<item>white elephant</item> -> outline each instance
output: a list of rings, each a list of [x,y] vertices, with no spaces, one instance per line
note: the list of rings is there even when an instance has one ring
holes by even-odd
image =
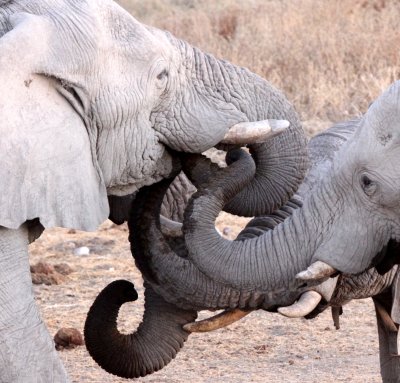
[[[248,71],[206,54],[169,34],[139,23],[111,0],[0,0],[0,307],[0,382],[64,382],[68,380],[34,302],[29,271],[27,245],[45,228],[60,226],[93,231],[109,214],[107,195],[125,195],[168,176],[175,168],[174,151],[201,152],[219,143],[233,126],[227,142],[244,130],[239,123],[272,119],[287,119],[291,125],[278,137],[274,137],[259,149],[260,167],[253,184],[245,193],[262,193],[266,195],[261,205],[245,206],[243,213],[251,214],[268,212],[285,202],[300,182],[307,166],[306,142],[296,112],[283,95],[264,80]],[[282,131],[279,124],[272,124],[272,134]],[[241,137],[240,144],[249,139]],[[259,181],[268,178],[268,184]]]

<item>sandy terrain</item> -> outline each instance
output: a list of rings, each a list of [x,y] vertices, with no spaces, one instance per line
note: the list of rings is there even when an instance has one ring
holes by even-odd
[[[345,307],[341,330],[335,331],[328,311],[315,320],[289,320],[278,315],[260,311],[251,314],[239,323],[210,334],[192,335],[175,360],[159,372],[136,381],[157,383],[248,382],[376,382],[380,382],[378,355],[377,335],[372,303],[369,299],[353,302]],[[39,285],[34,287],[37,300],[52,335],[61,327],[76,327],[82,331],[86,313],[97,293],[111,281],[122,278],[133,280],[142,298],[141,276],[135,268],[128,246],[126,226],[118,227],[108,221],[95,233],[70,232],[62,229],[48,230],[31,248],[31,264],[42,260],[52,264],[67,262],[74,270],[62,284],[49,286]],[[85,346],[70,350],[59,351],[73,382],[126,382],[128,381],[108,374],[99,368],[86,352]],[[142,300],[125,305],[120,316],[120,327],[125,331],[133,330],[139,322],[142,314]],[[221,216],[218,222],[218,227],[233,236],[243,222],[228,216]],[[74,249],[80,246],[89,246],[91,253],[85,256],[74,256]]]

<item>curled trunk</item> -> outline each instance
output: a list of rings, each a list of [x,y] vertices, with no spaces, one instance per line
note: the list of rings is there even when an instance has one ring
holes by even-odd
[[[247,185],[225,205],[224,210],[232,214],[250,216],[269,214],[284,204],[297,189],[303,179],[308,167],[308,159],[307,142],[302,129],[299,117],[291,104],[283,94],[266,81],[245,69],[234,67],[227,63],[219,63],[217,71],[221,72],[225,78],[229,78],[232,88],[228,97],[229,89],[222,90],[229,99],[234,104],[252,121],[256,121],[268,119],[283,119],[289,121],[290,125],[283,133],[262,144],[248,145],[256,164],[256,172],[252,181]]]
[[[263,121],[269,119],[286,120],[291,124],[283,133],[270,139],[266,143],[250,145],[250,149],[255,159],[257,170],[253,179],[234,199],[228,203],[225,209],[232,214],[244,216],[251,216],[270,213],[285,203],[295,191],[303,179],[308,166],[308,160],[307,141],[301,126],[300,120],[294,108],[284,95],[264,79],[245,69],[217,59],[181,41],[169,36],[172,43],[177,46],[183,56],[188,58],[183,69],[192,66],[192,76],[196,92],[190,95],[190,100],[185,100],[186,94],[180,96],[193,107],[198,103],[203,107],[208,104],[211,99],[220,104],[221,111],[231,108],[235,116],[239,113],[239,117],[244,119],[239,122],[254,121]],[[191,121],[191,114],[186,120]],[[209,120],[209,126],[214,121]],[[193,121],[194,126],[199,121]],[[194,150],[184,150],[190,153]],[[181,147],[175,149],[183,151]],[[217,125],[223,125],[222,121]]]
[[[137,265],[144,277],[152,286],[157,293],[161,295],[168,301],[183,308],[203,309],[234,308],[248,309],[261,308],[272,310],[278,303],[285,304],[290,304],[297,298],[299,291],[288,292],[286,288],[275,291],[264,289],[243,289],[233,288],[226,284],[217,282],[203,274],[188,258],[188,251],[182,238],[165,238],[160,229],[159,214],[161,201],[170,181],[163,181],[157,184],[147,187],[139,192],[132,210],[129,223],[131,247]],[[236,164],[236,180],[235,186],[239,190],[242,184],[251,180],[254,170],[254,163],[249,155],[236,153],[239,160]],[[283,217],[289,214],[290,207],[285,207],[285,210],[276,213],[276,217]],[[197,167],[197,173],[204,175],[205,182],[210,174],[201,172]],[[200,167],[207,165],[206,161],[193,162]],[[202,160],[200,156],[193,155],[197,160]]]
[[[99,294],[89,311],[85,325],[85,341],[89,353],[98,364],[109,373],[126,378],[135,378],[149,374],[159,370],[169,363],[183,346],[189,334],[182,326],[195,320],[198,314],[194,311],[182,310],[168,303],[164,299],[154,292],[149,285],[145,283],[145,309],[142,323],[134,333],[125,335],[120,333],[117,328],[117,319],[119,310],[123,303],[136,300],[137,294],[132,284],[128,281],[120,280],[111,283]]]

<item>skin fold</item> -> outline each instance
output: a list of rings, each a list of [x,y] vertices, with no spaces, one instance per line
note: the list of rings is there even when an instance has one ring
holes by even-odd
[[[190,258],[192,250],[187,239],[188,229],[184,229],[183,238],[168,238],[163,235],[159,220],[159,216],[163,198],[172,180],[143,189],[136,197],[129,221],[131,246],[136,263],[146,281],[156,293],[179,309],[190,310],[239,308],[246,310],[260,308],[275,312],[278,306],[293,304],[308,287],[296,285],[287,276],[287,270],[300,262],[296,258],[285,261],[285,267],[270,262],[270,272],[260,286],[240,289],[224,280],[210,277],[195,265]],[[341,276],[313,289],[323,295],[323,300],[309,316],[314,316],[328,307],[333,306],[336,317],[341,306],[353,299],[373,297],[376,308],[380,343],[381,374],[384,382],[398,381],[398,359],[392,355],[397,354],[398,304],[396,299],[398,274],[397,265],[393,266],[393,259],[398,259],[398,248],[392,240],[384,249],[373,254],[371,259],[384,261],[380,265],[357,276]],[[291,221],[296,213],[306,214],[310,206],[305,203],[325,179],[331,177],[332,167],[335,162],[340,161],[341,149],[359,137],[363,129],[367,129],[364,121],[373,118],[373,115],[337,125],[310,140],[309,148],[312,166],[298,192],[287,204],[268,216],[260,216],[251,221],[234,242],[240,243],[253,242]],[[204,230],[222,208],[228,193],[233,194],[251,179],[256,168],[248,155],[237,151],[230,154],[227,162],[232,164],[224,170],[217,170],[200,156],[184,156],[184,168],[190,179],[203,180],[197,184],[199,190],[186,208],[184,226],[195,213],[197,222]],[[204,196],[208,204],[201,204],[201,210],[195,210],[189,206]],[[106,337],[96,339],[95,343],[104,347],[112,340]],[[249,262],[249,252],[253,248],[248,245],[243,262]],[[205,248],[210,249],[207,245],[208,237],[203,235],[201,239]],[[176,184],[172,190],[176,192],[179,188]],[[128,358],[125,363],[136,363]],[[132,342],[130,346],[135,349],[136,344]],[[209,236],[217,235],[206,231]],[[358,236],[353,241],[358,243]]]
[[[57,226],[93,231],[110,215],[118,219],[121,209],[119,197],[127,195],[170,176],[179,164],[176,152],[200,153],[218,144],[232,127],[239,123],[270,119],[287,120],[291,125],[283,133],[253,148],[260,159],[258,172],[247,186],[248,205],[240,204],[233,208],[237,213],[250,215],[273,210],[289,198],[303,178],[308,162],[305,138],[296,112],[284,95],[265,80],[245,69],[215,58],[163,31],[141,24],[111,0],[16,0],[0,2],[0,180],[8,180],[0,183],[0,225],[5,241],[13,236],[6,236],[6,229],[15,230],[16,237],[25,238],[24,225],[34,222],[29,229],[32,241],[45,228]],[[26,286],[24,297],[14,297],[15,304],[0,313],[0,340],[0,371],[14,382],[24,382],[24,374],[39,382],[64,382],[68,379],[59,361],[47,362],[56,358],[50,338],[37,313],[31,287],[26,285],[22,270],[28,269],[28,242],[20,240],[3,247],[0,253],[0,291],[9,291],[11,284],[7,274],[9,259],[7,251],[18,244],[21,258],[13,273],[16,285]],[[10,339],[9,323],[13,324],[13,335],[18,334],[13,348],[3,347]],[[268,195],[263,204],[255,203],[251,193]],[[23,350],[25,342],[30,344],[28,365]],[[8,305],[9,297],[0,295],[0,307]],[[268,179],[269,184],[258,180]]]

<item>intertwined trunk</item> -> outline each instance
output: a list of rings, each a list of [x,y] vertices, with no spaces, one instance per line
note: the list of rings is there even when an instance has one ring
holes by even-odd
[[[317,246],[320,219],[319,214],[314,205],[314,198],[310,198],[305,206],[297,211],[286,221],[272,230],[259,237],[239,242],[223,239],[215,229],[215,220],[222,208],[240,189],[240,181],[245,175],[247,169],[243,162],[250,159],[244,159],[234,163],[223,171],[225,176],[218,177],[202,189],[198,191],[188,206],[184,223],[184,232],[186,245],[189,250],[188,257],[202,272],[214,280],[240,290],[248,290],[259,289],[265,291],[274,291],[288,288],[295,275],[309,266],[313,253]],[[316,211],[313,217],[306,213],[312,210]]]
[[[261,308],[270,309],[279,304],[286,305],[292,303],[297,298],[300,291],[295,288],[289,291],[289,286],[293,277],[289,268],[284,268],[288,261],[283,253],[277,264],[271,265],[269,272],[262,280],[263,283],[244,286],[235,286],[208,276],[196,267],[190,259],[192,250],[191,246],[185,246],[184,240],[175,238],[166,239],[160,230],[159,215],[161,201],[170,181],[164,181],[158,184],[145,188],[139,192],[132,210],[129,223],[131,247],[138,267],[147,281],[152,285],[154,289],[168,301],[184,308],[206,309],[229,308]],[[243,184],[251,180],[255,169],[252,159],[246,155],[241,159],[242,154],[236,157],[240,159],[230,167],[233,178],[217,176],[224,185],[240,190]],[[211,175],[203,171],[203,161],[197,156],[193,156],[194,160],[192,164],[189,157],[185,157],[185,167],[192,165],[207,179]],[[208,191],[215,194],[215,198],[220,201],[224,198],[225,190],[207,186]],[[197,212],[196,216],[207,216],[211,203],[202,210]],[[294,256],[293,268],[297,266],[300,272],[302,265]],[[223,262],[217,266],[224,269],[228,264]],[[212,252],[218,253],[219,248],[215,247]],[[246,261],[247,254],[243,254]],[[250,279],[256,279],[257,275]]]

